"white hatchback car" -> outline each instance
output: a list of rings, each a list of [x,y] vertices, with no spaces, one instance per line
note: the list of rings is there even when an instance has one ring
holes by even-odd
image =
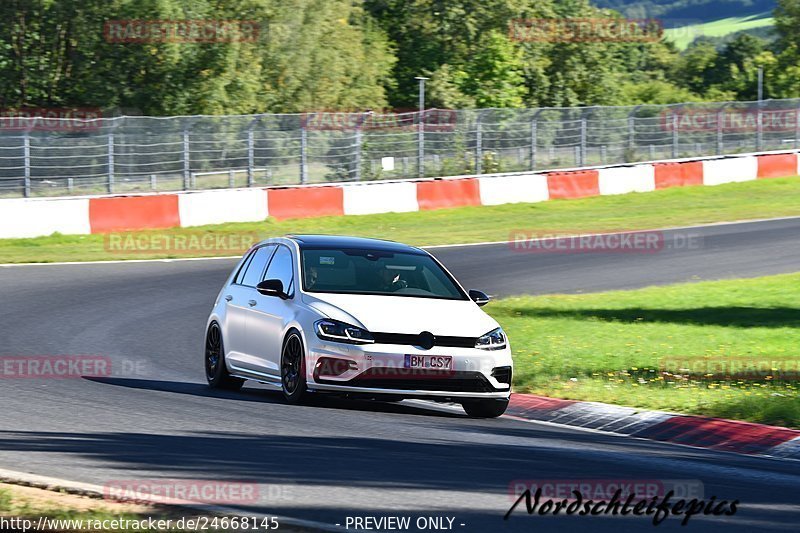
[[[465,291],[448,271],[428,252],[411,246],[383,240],[323,235],[295,235],[263,241],[246,253],[221,289],[207,322],[205,348],[205,370],[210,387],[238,390],[246,379],[279,386],[290,403],[299,403],[308,391],[325,391],[390,400],[421,398],[460,403],[471,417],[497,417],[505,411],[511,394],[512,360],[508,340],[497,322],[479,308],[490,300],[482,291]]]

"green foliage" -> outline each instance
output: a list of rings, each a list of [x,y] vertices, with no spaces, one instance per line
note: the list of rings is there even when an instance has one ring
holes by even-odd
[[[319,110],[416,109],[418,75],[430,76],[427,105],[445,108],[518,107],[643,104],[728,98],[755,99],[757,67],[765,68],[766,97],[800,96],[800,0],[780,0],[774,17],[778,37],[774,48],[759,37],[738,34],[724,40],[697,40],[682,53],[666,40],[637,42],[612,39],[560,39],[528,40],[509,29],[513,21],[564,18],[602,19],[622,17],[618,12],[596,7],[588,0],[279,0],[6,0],[0,4],[0,94],[1,107],[98,107],[130,114],[236,114]],[[255,42],[113,42],[104,35],[104,24],[116,20],[182,20],[254,20],[261,29]],[[723,8],[718,0],[679,0],[664,2],[609,0],[599,5],[625,10],[626,16],[653,16]],[[722,2],[743,11],[767,10],[772,0]]]

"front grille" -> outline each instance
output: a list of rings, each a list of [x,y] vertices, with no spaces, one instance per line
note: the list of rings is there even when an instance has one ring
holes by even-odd
[[[388,377],[383,369],[369,369],[349,381],[319,380],[320,383],[367,388],[430,391],[486,393],[508,391],[508,387],[495,389],[480,372],[451,372],[416,370],[408,377]]]
[[[372,335],[376,343],[415,346],[419,346],[420,340],[420,334],[414,334],[389,333],[381,332],[373,332]],[[474,348],[477,338],[473,337],[443,336],[434,335],[434,346],[445,347],[468,348]]]

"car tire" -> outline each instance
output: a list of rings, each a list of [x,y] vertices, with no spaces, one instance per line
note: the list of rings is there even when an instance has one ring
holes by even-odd
[[[217,322],[212,322],[207,331],[205,347],[205,366],[206,376],[208,383],[211,388],[228,390],[240,390],[246,380],[234,377],[229,374],[225,361],[223,341],[221,329]]]
[[[307,392],[305,351],[302,339],[298,331],[292,329],[287,335],[282,345],[280,370],[281,374],[281,385],[284,396],[289,404],[300,404],[305,398]]]
[[[506,410],[509,403],[509,399],[489,399],[487,400],[476,400],[463,402],[462,405],[467,415],[473,418],[495,418],[501,416]]]

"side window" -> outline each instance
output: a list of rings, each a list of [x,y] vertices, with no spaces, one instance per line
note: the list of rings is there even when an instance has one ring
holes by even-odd
[[[278,250],[276,251],[263,279],[279,279],[283,283],[284,291],[291,295],[293,291],[292,281],[293,283],[293,269],[292,254],[288,247],[284,246],[278,246]]]
[[[243,275],[240,275],[241,280],[239,281],[242,285],[254,287],[262,280],[262,274],[267,263],[274,250],[275,246],[273,245],[267,245],[258,249],[253,256],[246,268]]]
[[[245,273],[256,252],[254,249],[248,255],[245,260],[240,267],[233,281],[234,284],[241,284]]]

